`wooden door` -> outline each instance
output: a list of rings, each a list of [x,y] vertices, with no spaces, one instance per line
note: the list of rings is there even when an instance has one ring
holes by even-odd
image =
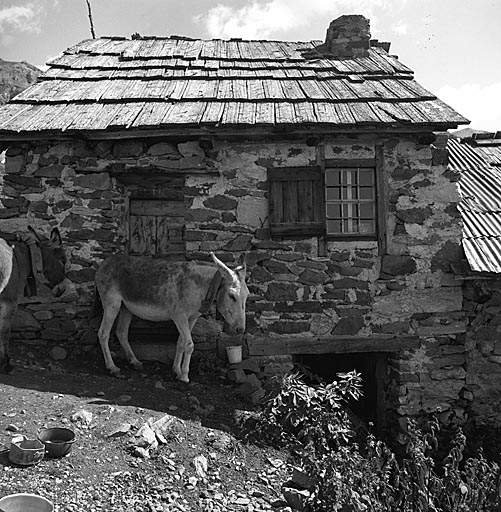
[[[144,199],[130,199],[129,223],[129,255],[148,256],[172,260],[185,260],[186,250],[184,236],[184,224],[185,220],[184,207],[184,201],[180,199],[164,199],[160,198]],[[129,333],[129,337],[132,342],[139,341],[143,344],[147,342],[173,342],[177,340],[178,332],[173,322],[150,322],[134,317]]]
[[[186,250],[184,236],[184,225],[185,221],[183,200],[161,199],[131,199],[130,204],[129,229],[129,254],[149,256],[178,260],[185,259]]]

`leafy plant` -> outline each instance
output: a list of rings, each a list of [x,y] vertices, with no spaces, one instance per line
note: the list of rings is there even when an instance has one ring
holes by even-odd
[[[436,418],[430,418],[422,429],[415,420],[408,420],[406,455],[399,463],[394,454],[385,444],[369,433],[360,444],[356,442],[353,427],[346,407],[349,401],[358,399],[361,395],[361,378],[355,371],[338,375],[338,380],[330,384],[306,385],[297,373],[285,376],[274,394],[269,398],[252,426],[253,437],[278,446],[288,446],[302,468],[312,479],[309,498],[305,504],[307,512],[492,512],[501,510],[500,468],[497,464],[486,460],[482,451],[465,460],[466,437],[459,428],[456,432],[447,456],[439,464],[434,458],[438,452],[440,424]]]

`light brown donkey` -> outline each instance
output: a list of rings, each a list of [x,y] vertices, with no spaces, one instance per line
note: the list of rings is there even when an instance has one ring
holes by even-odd
[[[133,352],[128,340],[128,331],[133,315],[149,321],[160,321],[173,320],[179,332],[173,370],[179,380],[183,382],[189,382],[189,366],[194,346],[191,335],[192,329],[199,317],[208,310],[213,300],[232,331],[242,334],[245,330],[245,307],[249,292],[245,282],[246,266],[243,254],[238,267],[232,270],[211,253],[212,259],[215,265],[195,262],[175,262],[145,257],[135,257],[120,255],[111,256],[102,263],[95,276],[97,292],[103,306],[103,316],[98,335],[104,358],[106,367],[112,374],[119,375],[120,370],[114,363],[109,348],[109,337],[115,319],[118,315],[116,334],[130,364],[137,368],[143,366]]]

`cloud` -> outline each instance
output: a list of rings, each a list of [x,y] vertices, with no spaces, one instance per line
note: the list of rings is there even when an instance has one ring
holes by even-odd
[[[41,19],[40,14],[41,8],[33,3],[28,3],[24,5],[15,5],[8,7],[0,8],[0,42],[8,42],[12,37],[15,32],[41,33]]]
[[[465,84],[457,86],[444,86],[436,93],[438,97],[471,121],[470,126],[476,129],[490,131],[497,131],[501,130],[501,109],[492,107],[498,105],[501,94],[501,81],[487,85],[473,84]]]
[[[406,35],[408,31],[408,25],[401,21],[392,26],[392,31],[398,35]]]
[[[371,20],[372,33],[377,25],[378,16],[396,9],[390,0],[339,0],[335,2],[331,0],[316,0],[312,2],[306,2],[302,0],[270,0],[260,1],[254,0],[239,8],[233,7],[228,4],[220,3],[206,13],[195,18],[197,22],[204,24],[211,38],[220,38],[241,37],[245,39],[268,39],[294,28],[307,25],[313,19],[317,17],[323,17],[331,20],[345,13],[362,14]]]

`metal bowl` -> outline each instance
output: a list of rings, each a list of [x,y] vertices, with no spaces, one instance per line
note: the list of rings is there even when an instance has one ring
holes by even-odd
[[[54,508],[52,502],[40,496],[32,494],[14,494],[6,496],[0,499],[0,512],[53,512]]]
[[[57,457],[61,457],[69,453],[75,440],[75,435],[73,431],[67,428],[61,428],[57,427],[55,428],[49,428],[41,429],[38,433],[38,439],[45,445],[45,449],[48,456],[56,458]]]
[[[35,465],[43,459],[45,451],[44,445],[38,439],[28,439],[22,435],[12,438],[9,454],[9,460],[15,464],[24,466]]]

